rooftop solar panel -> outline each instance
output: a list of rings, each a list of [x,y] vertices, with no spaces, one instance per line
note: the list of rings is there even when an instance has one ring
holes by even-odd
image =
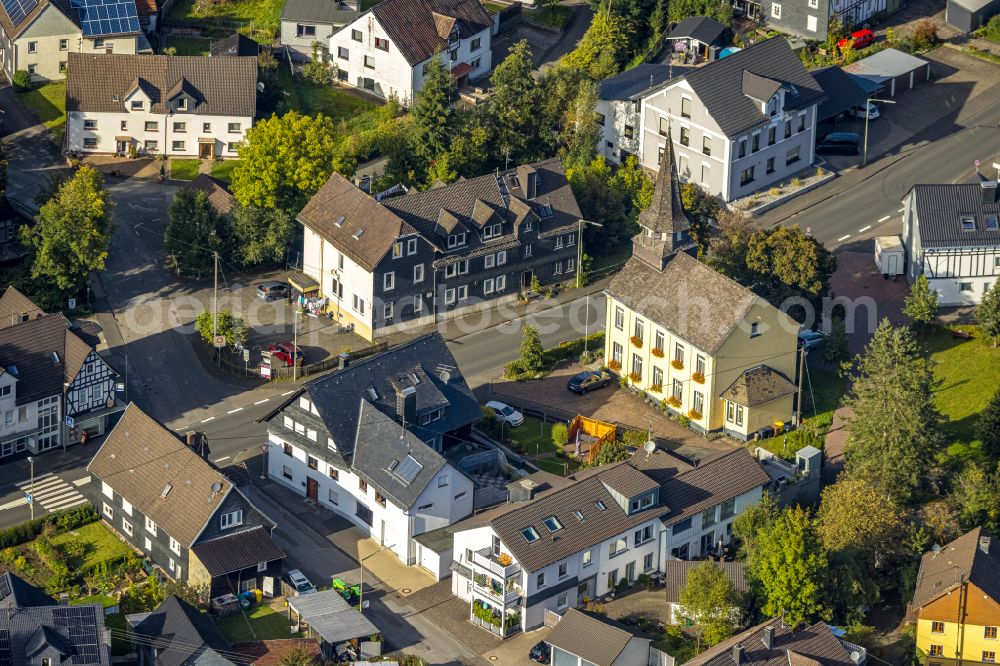
[[[120,34],[139,31],[139,25],[136,7],[134,0],[71,0],[71,6],[78,10],[82,32],[85,37],[95,37],[106,35]]]
[[[407,485],[411,484],[418,474],[422,469],[423,465],[412,457],[408,455],[398,466],[394,471],[395,475],[401,479]]]
[[[31,10],[36,6],[38,0],[2,0],[2,4],[10,19],[12,24],[16,26],[20,24]]]
[[[4,599],[11,595],[11,591],[10,585],[6,575],[2,575],[0,578],[0,599]]]

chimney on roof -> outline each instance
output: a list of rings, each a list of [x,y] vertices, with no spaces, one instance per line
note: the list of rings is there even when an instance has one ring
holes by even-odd
[[[405,423],[412,424],[416,421],[416,388],[409,386],[404,388],[396,393],[396,404],[397,414]]]
[[[996,180],[992,180],[981,177],[980,184],[981,188],[982,200],[983,204],[994,204],[997,200],[998,188],[998,184]]]
[[[338,369],[342,370],[348,367],[350,362],[350,358],[349,353],[343,352],[338,355]]]
[[[983,553],[988,555],[989,553],[991,542],[991,536],[980,536],[979,543],[979,548]]]
[[[538,484],[530,479],[523,479],[518,482],[510,484],[509,489],[509,498],[512,503],[519,503],[531,501],[534,497]]]
[[[537,194],[537,174],[536,170],[529,166],[525,165],[518,168],[517,172],[519,184],[527,199],[531,200],[535,198]]]
[[[773,649],[774,643],[774,636],[775,630],[773,626],[768,626],[763,629],[762,641],[767,649],[769,650]]]
[[[738,666],[744,662],[745,649],[742,644],[738,644],[733,646],[732,651],[732,656],[734,663]]]

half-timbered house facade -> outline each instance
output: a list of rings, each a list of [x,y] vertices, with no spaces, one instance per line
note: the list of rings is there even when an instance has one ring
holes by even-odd
[[[915,185],[904,199],[902,240],[906,253],[906,275],[911,283],[921,275],[926,275],[930,287],[937,292],[939,306],[975,305],[981,302],[983,296],[1000,278],[1000,198],[997,181],[982,179],[979,184]]]
[[[181,581],[211,596],[265,588],[266,580],[277,581],[284,555],[270,537],[275,523],[251,503],[248,498],[211,464],[203,459],[175,434],[130,403],[86,469],[94,476],[91,501],[98,509],[104,522],[124,540],[147,555],[173,580]]]

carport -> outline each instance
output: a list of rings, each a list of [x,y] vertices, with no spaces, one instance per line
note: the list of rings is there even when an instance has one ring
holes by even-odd
[[[817,122],[834,119],[850,109],[863,106],[869,97],[873,96],[878,89],[878,85],[862,77],[854,75],[844,71],[838,66],[829,66],[812,71],[812,74],[826,95],[818,110]]]
[[[930,63],[923,59],[892,48],[888,48],[844,67],[844,71],[865,79],[879,86],[879,95],[892,97],[930,79]]]
[[[367,642],[370,637],[380,634],[380,630],[358,610],[347,603],[336,590],[330,589],[290,598],[288,599],[289,619],[295,623],[308,625],[304,628],[307,637],[318,639],[323,655],[328,659],[335,659],[340,656],[335,649],[344,643],[352,643]]]

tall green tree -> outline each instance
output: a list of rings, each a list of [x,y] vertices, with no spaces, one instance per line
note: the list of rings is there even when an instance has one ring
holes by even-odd
[[[995,533],[1000,527],[1000,463],[990,466],[984,464],[968,463],[955,480],[952,498],[957,508],[962,527],[967,530],[982,525],[989,533]]]
[[[591,24],[579,41],[575,49],[562,58],[560,64],[582,72],[593,81],[599,81],[615,75],[621,71],[626,59],[629,40],[625,30],[625,20],[619,15],[603,11],[595,13]]]
[[[941,445],[940,416],[933,402],[934,379],[930,360],[920,351],[909,327],[894,327],[887,319],[882,319],[864,353],[856,358],[850,394],[847,403],[854,411],[847,424],[849,436],[845,446],[845,472],[850,476],[863,477],[891,493],[903,504],[908,503],[923,484]]]
[[[982,331],[991,341],[995,348],[1000,340],[1000,281],[997,281],[983,296],[981,301],[975,310],[974,316]]]
[[[849,345],[844,317],[834,315],[831,319],[831,326],[830,331],[823,345],[821,354],[824,361],[835,366],[838,366],[850,358]]]
[[[55,286],[64,292],[73,292],[81,286],[91,270],[103,269],[108,252],[109,241],[114,230],[112,215],[114,207],[100,172],[85,164],[67,181],[62,183],[54,197],[41,206],[34,226],[21,226],[21,239],[33,252],[32,277],[52,280]]]
[[[779,305],[787,298],[797,296],[817,303],[828,287],[829,281],[837,266],[835,256],[813,237],[803,232],[796,224],[790,227],[779,227],[769,230],[757,230],[751,236],[747,245],[746,266],[758,276],[758,288],[762,295],[775,305]]]
[[[494,156],[503,164],[508,160],[513,165],[524,163],[547,152],[548,136],[543,136],[538,111],[541,105],[540,87],[533,75],[530,49],[526,40],[521,40],[512,46],[507,57],[495,68],[490,78],[495,92],[488,104],[488,125],[491,130]]]
[[[276,116],[260,121],[249,130],[238,147],[239,165],[233,170],[231,190],[240,205],[283,209],[294,215],[300,211],[308,200],[327,180],[333,171],[333,159],[336,142],[333,122],[322,114],[313,117],[291,111],[280,117]]]
[[[682,204],[691,222],[691,236],[698,248],[698,256],[702,257],[708,252],[711,238],[711,224],[719,210],[719,202],[695,183],[687,182],[682,184],[680,189]]]
[[[748,566],[752,581],[760,590],[764,599],[763,613],[768,616],[782,615],[790,625],[829,617],[824,595],[828,566],[827,555],[814,523],[807,510],[799,507],[790,507],[780,512],[774,520],[762,526],[754,536],[755,545],[749,553]]]
[[[432,160],[448,150],[457,129],[457,115],[453,105],[457,97],[457,86],[439,52],[428,63],[421,90],[417,94],[411,112],[413,123],[414,148],[428,161]]]
[[[930,289],[927,277],[921,273],[911,287],[910,292],[904,299],[903,313],[907,315],[913,323],[922,328],[932,322],[937,313],[938,307],[938,296],[936,290]]]
[[[183,187],[173,198],[168,209],[168,223],[164,235],[164,246],[178,274],[192,276],[206,274],[211,271],[213,264],[213,252],[218,252],[222,247],[222,239],[224,235],[223,221],[212,206],[205,192]]]
[[[537,329],[529,324],[524,324],[522,328],[522,340],[520,346],[520,359],[526,372],[533,373],[539,372],[542,368],[544,350]]]
[[[566,171],[567,178],[581,210],[586,211],[587,219],[599,222],[603,227],[587,227],[586,243],[588,248],[602,248],[607,251],[620,247],[630,238],[625,193],[616,181],[615,172],[602,156],[598,155],[589,164],[569,167]]]
[[[591,81],[585,81],[580,84],[578,93],[572,104],[564,123],[566,139],[566,155],[564,161],[565,166],[589,165],[597,155],[598,147],[602,134],[597,111],[598,93],[597,84]]]
[[[231,228],[234,245],[232,249],[232,258],[244,266],[250,266],[279,261],[283,259],[294,237],[295,229],[294,219],[287,211],[280,209],[267,209],[254,206],[243,206],[237,205],[232,214]]]
[[[885,489],[864,478],[847,476],[824,488],[817,518],[819,533],[825,547],[830,552],[849,552],[858,554],[866,568],[871,571],[883,569],[900,554],[905,530],[905,519],[904,514],[895,497]]]
[[[752,286],[755,281],[755,273],[748,268],[746,259],[754,229],[748,216],[741,211],[731,211],[723,209],[717,214],[718,232],[711,240],[709,254],[706,259],[706,263],[719,272],[745,286]]]
[[[991,461],[1000,462],[1000,390],[999,388],[987,405],[980,413],[976,427],[976,436],[982,443],[983,451]]]
[[[747,560],[751,559],[759,549],[760,545],[758,536],[766,526],[775,521],[779,513],[776,498],[766,491],[758,503],[750,506],[737,516],[733,522],[733,535],[741,542],[740,552],[742,557]]]
[[[689,571],[686,583],[680,592],[679,600],[685,615],[696,625],[699,641],[704,642],[706,646],[712,646],[732,636],[740,625],[740,595],[724,570],[714,561],[705,561]]]

